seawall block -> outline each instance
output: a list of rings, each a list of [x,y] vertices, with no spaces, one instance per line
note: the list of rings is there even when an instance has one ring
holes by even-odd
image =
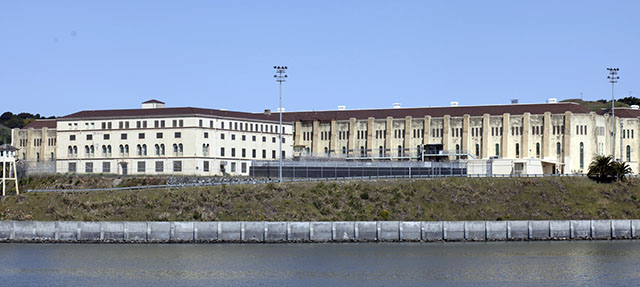
[[[570,229],[571,239],[587,239],[591,238],[591,232],[590,221],[588,220],[573,220],[571,221],[570,222]]]
[[[333,231],[333,240],[336,241],[351,241],[355,240],[355,222],[333,222],[332,233]]]
[[[444,240],[443,235],[443,222],[441,221],[436,222],[430,221],[426,221],[428,222],[422,222],[423,231],[422,238],[425,241],[439,241]]]
[[[529,235],[530,227],[529,221],[508,221],[507,224],[507,236],[509,240],[527,240],[529,239]]]
[[[7,240],[12,239],[13,222],[11,221],[0,221],[0,240]]]
[[[125,241],[125,234],[124,230],[125,222],[101,222],[101,230],[103,240],[112,241]]]
[[[631,220],[611,220],[612,232],[612,238],[617,239],[627,239],[631,238]]]
[[[63,241],[75,241],[80,239],[79,233],[80,233],[79,227],[79,223],[77,222],[57,222],[56,230],[58,234],[58,240]]]
[[[529,221],[529,229],[530,227],[529,235],[530,235],[529,239],[542,240],[551,238],[550,237],[550,222],[548,221]]]
[[[421,241],[422,237],[422,223],[420,222],[411,222],[403,221],[405,222],[400,222],[400,233],[399,231],[401,241]]]
[[[550,234],[551,238],[558,239],[570,239],[571,237],[571,223],[572,222],[564,220],[566,221],[549,221]]]
[[[316,242],[327,242],[332,240],[332,223],[330,222],[311,222],[310,225],[310,240]]]
[[[609,220],[593,220],[591,224],[592,224],[592,235],[594,239],[607,239],[611,238],[611,221]]]
[[[171,241],[194,241],[194,222],[171,222],[171,231],[170,233],[171,237]]]
[[[482,241],[486,240],[486,230],[485,221],[466,221],[465,223],[464,221],[465,229],[465,240],[472,241]]]
[[[265,229],[265,223],[263,222],[245,222],[244,225],[245,230],[244,233],[244,239],[245,241],[254,242],[262,242],[264,241]]]
[[[377,223],[374,221],[361,221],[356,223],[357,231],[357,236],[356,236],[358,241],[375,241],[378,239],[377,234]]]
[[[231,242],[242,241],[242,222],[218,222],[219,240]]]
[[[33,239],[37,238],[43,240],[57,240],[56,222],[52,221],[37,221],[33,224],[29,224],[23,228],[18,226],[24,223],[16,221],[16,239],[20,238],[20,233],[23,233],[22,239]],[[32,230],[28,230],[29,227],[34,229]]]
[[[487,240],[506,240],[507,238],[507,222],[505,221],[487,221],[486,223],[487,231],[486,229],[486,234]]]
[[[290,236],[289,240],[295,242],[305,242],[310,240],[310,223],[308,222],[289,222],[289,227],[290,231],[289,236]]]
[[[399,222],[395,221],[382,221],[377,223],[378,227],[378,232],[379,240],[382,241],[398,241],[400,240],[399,231]]]
[[[102,223],[100,222],[80,222],[78,223],[78,227],[80,230],[80,236],[79,240],[84,241],[97,241],[101,240],[101,227]]]
[[[150,233],[149,226],[149,222],[124,222],[124,229],[125,241],[148,241],[148,234]]]
[[[194,240],[200,242],[210,242],[218,240],[218,222],[194,222]]]
[[[443,232],[443,236],[444,240],[449,241],[461,241],[465,240],[465,223],[462,221],[446,221],[445,223],[444,221]]]

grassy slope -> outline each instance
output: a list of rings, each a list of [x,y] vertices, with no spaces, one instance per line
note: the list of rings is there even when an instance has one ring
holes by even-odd
[[[563,102],[572,102],[577,103],[588,108],[589,110],[597,112],[603,110],[607,110],[611,107],[611,103],[609,102],[604,103],[596,101],[585,101],[578,99],[567,99],[565,100],[560,101]],[[626,104],[621,102],[616,101],[615,103],[615,107],[628,107],[630,106]]]
[[[44,193],[8,197],[0,206],[0,219],[7,220],[202,220],[365,220],[465,220],[530,219],[575,219],[640,218],[640,181],[636,180],[628,183],[597,184],[585,178],[486,179],[457,178],[450,179],[333,183],[304,183],[231,186],[118,192],[69,193],[62,194]]]

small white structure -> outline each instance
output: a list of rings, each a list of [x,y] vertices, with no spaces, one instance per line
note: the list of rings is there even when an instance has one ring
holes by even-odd
[[[17,177],[16,163],[15,152],[19,148],[6,144],[0,146],[0,162],[2,165],[2,196],[6,196],[6,180],[13,180],[15,183],[16,194],[19,194],[18,182]],[[13,177],[11,177],[11,173],[13,170]],[[8,168],[8,174],[6,173]]]

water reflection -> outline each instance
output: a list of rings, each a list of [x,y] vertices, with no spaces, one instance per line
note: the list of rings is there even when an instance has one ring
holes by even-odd
[[[305,244],[238,244],[180,245],[176,244],[148,245],[13,244],[0,244],[0,281],[5,285],[40,285],[59,286],[92,284],[96,286],[121,284],[130,285],[242,286],[249,285],[276,286],[324,286],[331,285],[354,286],[406,286],[427,285],[431,286],[512,285],[516,286],[581,285],[633,285],[640,277],[640,241],[576,241],[572,242],[506,242],[472,243]]]

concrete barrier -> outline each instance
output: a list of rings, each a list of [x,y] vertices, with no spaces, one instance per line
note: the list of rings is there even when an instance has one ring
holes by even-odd
[[[443,233],[443,224],[442,220],[437,222],[422,222],[422,240],[427,241],[439,241],[444,240]]]
[[[401,242],[402,241],[421,241],[422,239],[422,223],[420,222],[400,222],[400,229],[399,233]]]
[[[310,241],[310,223],[308,222],[289,222],[289,241],[292,242],[305,242]]]
[[[501,240],[507,240],[507,222],[503,221],[487,221],[486,224],[486,240],[498,241]]]
[[[529,239],[532,240],[543,240],[550,239],[550,222],[548,221],[529,221]]]
[[[330,222],[311,222],[310,225],[310,240],[316,242],[327,242],[332,240],[332,223]]]
[[[443,240],[450,241],[461,241],[465,240],[465,222],[461,221],[447,221],[443,223]]]
[[[570,234],[571,239],[587,239],[591,238],[591,222],[588,220],[574,220],[570,221]]]
[[[470,241],[482,241],[486,240],[486,225],[485,221],[465,221],[464,224],[465,235],[464,236],[465,240]]]
[[[441,222],[357,221],[323,222],[94,222],[44,221],[0,221],[0,241],[47,242],[51,241],[68,242],[254,242],[339,242],[364,241],[472,241],[525,240],[610,239],[621,239],[640,238],[640,220],[559,220],[553,221],[445,221]]]
[[[549,224],[549,229],[550,237],[554,239],[570,239],[571,237],[571,226],[570,221],[550,221]]]
[[[592,234],[592,238],[595,239],[607,239],[611,238],[611,221],[609,220],[593,220],[591,222]]]
[[[377,232],[377,223],[374,221],[368,221],[366,222],[356,222],[356,228],[357,233],[355,237],[359,241],[375,241],[378,239]]]
[[[194,241],[199,242],[210,242],[218,240],[218,226],[217,222],[194,222]]]
[[[383,222],[378,222],[378,240],[381,241],[399,241],[400,239],[400,226],[399,222],[395,221],[381,221]]]
[[[333,233],[332,238],[333,236],[333,241],[354,241],[355,239],[355,222],[333,222],[332,231]]]

